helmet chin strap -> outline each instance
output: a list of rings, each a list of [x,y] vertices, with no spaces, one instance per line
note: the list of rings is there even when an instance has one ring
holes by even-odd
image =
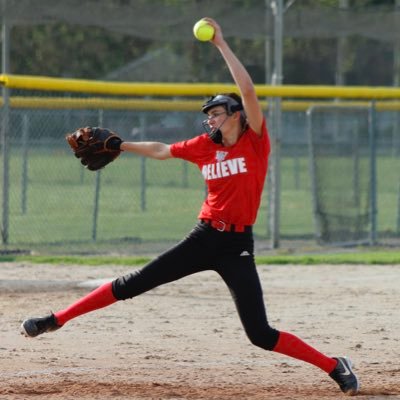
[[[206,131],[212,141],[217,144],[221,144],[223,143],[222,138],[222,133],[220,129],[227,120],[229,116],[228,114],[218,127],[211,129],[209,123],[208,125],[208,120],[204,120],[202,123],[203,127]]]

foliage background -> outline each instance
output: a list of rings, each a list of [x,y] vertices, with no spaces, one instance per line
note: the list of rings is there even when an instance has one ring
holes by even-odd
[[[270,78],[267,63],[274,60],[266,61],[266,36],[262,32],[266,29],[266,35],[271,34],[273,21],[268,1],[232,0],[221,2],[211,2],[204,0],[162,0],[150,1],[108,0],[106,3],[110,10],[109,16],[95,13],[96,6],[105,2],[93,0],[93,19],[81,21],[74,16],[68,23],[68,15],[74,13],[73,6],[74,2],[69,0],[65,3],[65,10],[58,6],[66,15],[50,19],[45,24],[33,14],[30,23],[14,23],[11,30],[11,73],[97,79],[106,79],[109,74],[162,48],[169,52],[177,55],[169,68],[175,80],[179,79],[173,72],[187,59],[186,71],[191,81],[231,81],[227,69],[215,67],[219,55],[209,46],[201,45],[194,40],[191,30],[192,24],[205,13],[221,21],[222,27],[227,30],[227,37],[234,49],[249,69],[257,83],[269,82]],[[398,13],[395,0],[347,0],[347,10],[340,10],[340,15],[349,13],[348,18],[356,24],[355,17],[372,18],[374,25],[370,27],[371,37],[361,36],[358,32],[362,28],[348,24],[342,31],[335,26],[335,20],[329,21],[323,18],[337,11],[343,0],[299,0],[285,2],[283,82],[290,84],[334,84],[337,71],[338,38],[346,38],[343,71],[347,85],[392,85],[394,72],[394,56],[397,39],[396,15],[393,15],[394,26],[386,26],[392,40],[371,38],[375,31],[384,31],[390,14]],[[131,8],[133,13],[131,20],[132,27],[142,24],[143,28],[132,29],[130,34],[118,33],[110,21],[113,8],[117,11],[120,7]],[[293,33],[289,22],[302,16],[302,9],[317,13],[315,31],[303,29]],[[269,14],[268,27],[257,26],[250,33],[252,12],[259,12],[265,9]],[[143,77],[135,76],[136,80],[153,80],[143,72]],[[318,33],[323,25],[327,25],[322,36]],[[39,10],[38,14],[46,15],[44,10]],[[379,18],[380,12],[388,18]],[[46,2],[41,1],[42,7],[46,8]]]

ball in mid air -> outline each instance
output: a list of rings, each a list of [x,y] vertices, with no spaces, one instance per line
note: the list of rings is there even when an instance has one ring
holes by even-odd
[[[203,20],[200,20],[194,25],[193,30],[194,36],[200,41],[209,41],[213,38],[215,31],[212,25],[211,25],[206,21],[202,19]]]

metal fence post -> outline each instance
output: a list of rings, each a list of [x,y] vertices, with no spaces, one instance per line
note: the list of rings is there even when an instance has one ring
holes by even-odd
[[[376,162],[376,108],[375,99],[371,103],[369,118],[369,130],[370,152],[370,177],[371,181],[370,188],[371,193],[370,194],[370,245],[375,245],[377,238],[377,185]]]
[[[182,187],[184,188],[188,188],[189,184],[188,171],[188,164],[187,162],[183,160],[182,163]]]
[[[310,154],[309,157],[309,170],[311,182],[312,203],[313,217],[315,233],[316,239],[320,238],[321,234],[321,228],[317,217],[318,211],[318,203],[316,181],[315,156],[313,142],[312,138],[313,124],[313,116],[314,106],[312,106],[306,111],[307,123],[307,133],[309,150]]]
[[[146,211],[146,178],[146,157],[141,157],[141,180],[140,178],[141,184],[141,211]],[[145,140],[146,132],[145,134],[146,128],[146,116],[142,113],[140,116],[140,141],[144,141]]]
[[[27,200],[28,178],[28,151],[29,145],[28,147],[29,131],[29,120],[28,116],[25,112],[22,116],[22,166],[21,189],[21,210],[22,214],[26,214],[27,210]]]
[[[5,85],[2,90],[3,103],[1,129],[1,145],[3,162],[2,165],[3,169],[2,180],[2,221],[1,232],[3,244],[8,244],[9,236],[9,166],[9,143],[8,139],[9,125],[9,90]],[[9,40],[10,28],[6,20],[6,2],[3,0],[2,5],[3,12],[2,31],[2,70],[3,74],[9,73]]]
[[[272,142],[272,154],[271,165],[272,169],[271,180],[271,202],[270,207],[271,213],[270,217],[271,231],[271,248],[278,248],[280,239],[280,185],[280,159],[281,135],[282,125],[281,98],[276,97],[273,102],[273,110],[272,117],[273,121]],[[274,16],[274,71],[272,85],[282,85],[282,60],[283,38],[283,0],[273,0],[271,4]]]
[[[94,201],[93,218],[92,235],[92,240],[96,242],[97,236],[97,231],[99,208],[99,202],[101,178],[101,170],[97,170],[99,171],[96,171],[95,192]],[[103,126],[104,115],[104,111],[99,109],[98,114],[98,126],[101,127]]]

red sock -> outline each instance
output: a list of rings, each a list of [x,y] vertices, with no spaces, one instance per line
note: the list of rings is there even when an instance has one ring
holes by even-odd
[[[326,356],[304,342],[296,336],[286,332],[280,332],[279,338],[277,343],[273,351],[310,363],[318,367],[328,373],[331,373],[336,366],[338,362],[334,359]]]
[[[112,292],[112,284],[113,283],[109,282],[97,288],[87,295],[71,305],[67,308],[59,311],[54,314],[56,318],[58,324],[61,326],[70,320],[78,316],[95,310],[101,308],[105,307],[117,301]]]

